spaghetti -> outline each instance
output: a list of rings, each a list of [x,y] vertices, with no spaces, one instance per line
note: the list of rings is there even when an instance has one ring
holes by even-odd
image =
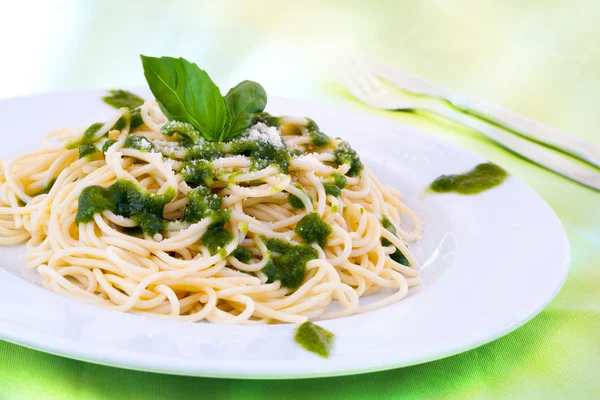
[[[85,131],[61,128],[45,135],[42,149],[22,154],[3,162],[0,172],[0,244],[6,246],[26,242],[25,261],[42,275],[45,288],[85,302],[118,310],[182,320],[233,324],[292,323],[341,317],[377,309],[404,299],[410,287],[419,285],[418,263],[406,244],[420,238],[421,226],[417,215],[401,201],[402,195],[397,189],[382,186],[346,142],[325,136],[310,118],[274,117],[264,113],[255,115],[251,126],[239,138],[226,142],[185,141],[193,133],[187,124],[169,122],[154,99],[133,111],[123,107],[106,123],[94,124]],[[358,298],[382,291],[386,296],[364,305]]]

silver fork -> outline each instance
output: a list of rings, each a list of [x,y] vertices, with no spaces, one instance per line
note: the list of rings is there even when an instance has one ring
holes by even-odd
[[[600,191],[600,174],[594,173],[578,164],[537,144],[510,133],[475,117],[460,112],[450,108],[430,98],[424,97],[418,97],[412,98],[404,97],[388,88],[357,59],[350,59],[344,69],[345,84],[352,95],[365,104],[373,108],[396,111],[426,111],[440,115],[475,130],[511,151],[543,167],[581,184]]]

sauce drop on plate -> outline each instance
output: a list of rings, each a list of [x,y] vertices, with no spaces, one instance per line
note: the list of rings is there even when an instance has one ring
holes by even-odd
[[[503,168],[491,163],[483,163],[478,165],[473,169],[463,174],[451,175],[442,175],[434,180],[429,186],[429,190],[433,192],[442,193],[454,192],[461,194],[477,194],[490,189],[499,185],[505,180],[508,174]]]
[[[317,354],[325,358],[328,358],[335,338],[334,334],[319,326],[311,322],[303,322],[296,330],[295,337],[295,341],[307,350]]]

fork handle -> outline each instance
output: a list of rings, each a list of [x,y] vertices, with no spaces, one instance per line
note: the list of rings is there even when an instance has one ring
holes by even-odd
[[[496,126],[482,120],[476,117],[461,113],[461,112],[447,107],[442,104],[428,102],[421,105],[418,109],[432,112],[450,119],[475,130],[515,153],[539,165],[584,185],[596,190],[600,190],[600,174],[592,172],[578,164],[550,150],[516,135],[505,131]]]
[[[457,96],[448,100],[461,111],[471,114],[500,126],[504,127],[531,139],[550,146],[581,159],[595,166],[600,167],[600,147],[566,134],[562,132],[495,104],[484,101],[477,100],[473,101]]]

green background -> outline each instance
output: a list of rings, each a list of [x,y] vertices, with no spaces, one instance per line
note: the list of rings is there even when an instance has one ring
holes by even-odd
[[[245,78],[262,82],[268,93],[316,101],[372,113],[404,123],[463,146],[499,164],[534,188],[559,215],[568,233],[572,254],[571,270],[562,291],[543,312],[518,330],[483,347],[446,359],[412,367],[351,377],[287,381],[254,381],[193,378],[135,372],[74,361],[0,342],[0,399],[205,398],[326,398],[485,399],[496,398],[543,399],[600,399],[600,233],[600,194],[568,181],[503,151],[476,133],[449,123],[429,120],[417,115],[369,111],[350,98],[337,79],[336,54],[356,50],[475,97],[488,99],[550,125],[598,144],[600,82],[598,75],[600,64],[600,4],[596,1],[452,1],[341,1],[263,2],[117,1],[45,1],[1,2],[0,7],[0,97],[71,88],[128,86],[144,84],[138,54],[183,56],[200,64],[224,90]]]

